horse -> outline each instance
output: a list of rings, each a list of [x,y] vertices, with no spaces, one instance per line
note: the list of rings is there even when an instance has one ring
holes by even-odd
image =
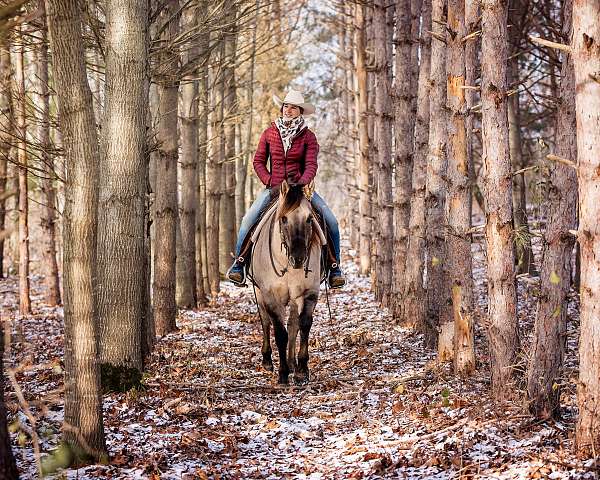
[[[313,313],[318,300],[321,275],[321,249],[325,242],[309,200],[305,196],[301,186],[290,186],[284,181],[281,186],[276,209],[268,210],[253,236],[254,245],[249,274],[256,287],[256,299],[261,319],[263,335],[262,348],[262,367],[269,371],[273,371],[270,329],[272,324],[279,357],[278,384],[287,384],[290,372],[294,373],[294,382],[300,386],[309,382],[308,353],[309,334],[313,321]],[[300,347],[296,361],[296,340],[300,331]],[[288,305],[289,313],[286,327],[284,320]]]

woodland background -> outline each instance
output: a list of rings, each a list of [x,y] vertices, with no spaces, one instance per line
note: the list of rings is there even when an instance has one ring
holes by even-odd
[[[220,385],[237,393],[256,388],[266,427],[272,420],[268,395],[279,395],[283,403],[300,398],[343,396],[374,382],[391,411],[390,423],[408,417],[426,394],[438,399],[447,422],[442,425],[421,414],[408,463],[422,477],[444,472],[476,476],[463,453],[446,461],[419,463],[415,445],[479,419],[472,408],[483,397],[498,412],[527,419],[523,430],[544,424],[558,440],[547,448],[547,455],[562,455],[554,464],[581,476],[597,475],[596,450],[600,442],[600,226],[600,3],[596,0],[541,1],[377,0],[365,2],[211,1],[182,0],[18,1],[0,5],[0,271],[2,278],[6,406],[0,401],[0,478],[18,478],[11,447],[32,452],[22,463],[31,471],[114,460],[112,466],[88,474],[113,477],[122,465],[138,466],[145,454],[115,454],[120,414],[106,406],[121,402],[144,412],[144,401],[189,401],[170,381],[181,372],[160,373],[184,349],[204,367],[187,367],[181,385],[228,370],[231,336],[248,321],[249,292],[234,293],[219,283],[231,260],[236,227],[261,186],[250,165],[259,134],[278,113],[271,97],[295,86],[317,105],[317,115],[308,119],[320,142],[318,187],[337,214],[347,236],[344,251],[350,293],[332,296],[337,319],[352,319],[348,339],[329,347],[363,358],[374,347],[375,357],[390,365],[382,344],[399,353],[391,380],[369,362],[353,376],[318,380],[306,392],[273,390],[265,376],[245,386]],[[364,454],[362,476],[407,472],[397,445],[388,444],[384,453]],[[41,440],[38,430],[49,405],[58,405],[63,431],[52,441]],[[208,456],[200,466],[213,474],[249,475]],[[180,440],[209,449],[210,427],[194,437]],[[219,408],[209,402],[203,406],[200,425],[205,425]],[[472,392],[472,398],[452,397],[444,382]],[[312,344],[323,365],[330,352],[324,342]],[[491,470],[509,475],[511,453]],[[169,469],[166,458],[150,469],[151,476]],[[406,427],[397,426],[393,442],[403,442]],[[61,442],[56,452],[43,458],[41,449]],[[420,393],[408,400],[406,388],[411,381]],[[228,398],[235,410],[252,399]],[[406,376],[402,361],[421,372]],[[242,426],[227,430],[240,441]],[[460,409],[460,420],[442,409]],[[539,476],[561,473],[536,469]],[[259,350],[256,341],[241,348]],[[257,469],[258,477],[277,473]]]

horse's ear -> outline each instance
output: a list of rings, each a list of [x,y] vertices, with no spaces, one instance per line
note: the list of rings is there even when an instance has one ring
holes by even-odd
[[[283,198],[285,198],[290,188],[287,182],[287,181],[284,180],[281,184],[280,189],[280,196]]]

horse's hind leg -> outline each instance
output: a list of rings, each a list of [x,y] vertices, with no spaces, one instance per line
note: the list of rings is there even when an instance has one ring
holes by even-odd
[[[299,317],[300,341],[300,348],[298,356],[298,366],[294,374],[294,381],[298,384],[306,384],[309,380],[309,374],[308,361],[309,357],[308,352],[309,335],[313,320],[313,312],[318,298],[316,293],[311,293],[305,297],[303,307]]]
[[[298,319],[299,315],[298,310],[298,306],[295,302],[291,302],[289,316],[287,325],[288,337],[288,354],[287,359],[290,372],[294,372],[297,368],[296,357],[296,340],[298,332],[299,325],[298,324]]]

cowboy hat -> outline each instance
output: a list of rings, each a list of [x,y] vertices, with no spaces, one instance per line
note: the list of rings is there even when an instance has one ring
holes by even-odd
[[[278,97],[277,95],[273,95],[273,99],[276,105],[281,108],[284,103],[298,106],[304,110],[303,115],[310,115],[315,112],[315,108],[312,104],[304,102],[304,98],[301,92],[294,90],[289,90],[283,100]]]

